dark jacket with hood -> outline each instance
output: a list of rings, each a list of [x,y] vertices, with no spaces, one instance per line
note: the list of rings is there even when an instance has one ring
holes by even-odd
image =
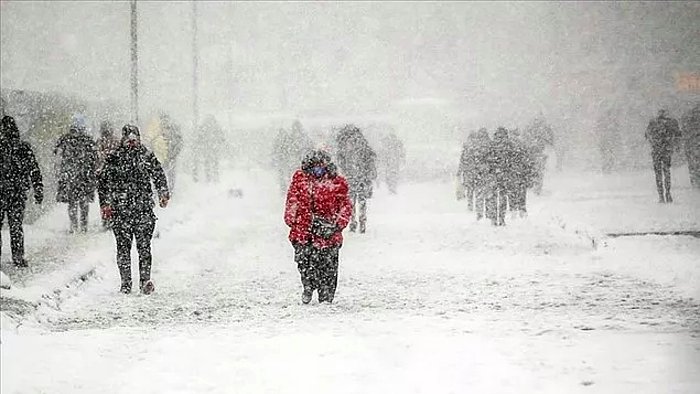
[[[1,122],[0,147],[0,198],[4,199],[26,199],[26,192],[33,186],[35,199],[38,204],[43,200],[43,187],[42,178],[39,167],[31,147],[29,143],[20,140],[19,130],[13,118],[9,116],[4,116]]]
[[[84,130],[71,126],[69,132],[60,137],[53,153],[62,155],[58,177],[57,202],[67,203],[82,199],[93,201],[96,187],[96,175],[98,164],[98,156],[95,141]]]
[[[154,220],[155,216],[153,212],[154,203],[152,182],[160,198],[169,198],[169,191],[166,177],[160,162],[152,152],[140,144],[134,147],[129,146],[125,141],[126,137],[124,136],[119,147],[110,155],[106,158],[105,165],[100,175],[98,189],[101,203],[105,206],[111,206],[115,225],[124,220],[130,221],[137,220]],[[126,130],[139,134],[138,129],[134,126],[124,126]]]

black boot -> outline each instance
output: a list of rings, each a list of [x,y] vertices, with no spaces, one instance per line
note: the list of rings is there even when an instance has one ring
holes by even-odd
[[[121,264],[118,266],[121,279],[121,283],[120,292],[125,294],[129,294],[132,290],[131,265]]]
[[[302,303],[305,304],[309,304],[312,299],[313,294],[313,290],[311,287],[305,286],[303,291],[302,294]]]

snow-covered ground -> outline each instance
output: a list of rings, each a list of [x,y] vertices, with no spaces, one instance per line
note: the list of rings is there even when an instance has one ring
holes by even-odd
[[[687,170],[674,169],[674,205],[657,205],[651,171],[599,176],[588,174],[555,174],[548,178],[545,196],[531,196],[530,218],[511,220],[505,228],[495,228],[468,215],[465,202],[455,202],[453,186],[448,183],[405,183],[395,197],[380,188],[371,202],[367,235],[348,233],[341,254],[339,286],[334,305],[301,305],[298,276],[282,220],[283,196],[279,195],[271,173],[261,170],[227,172],[219,185],[195,185],[183,179],[170,208],[158,211],[160,237],[154,240],[154,277],[157,289],[153,296],[119,295],[112,237],[104,232],[75,237],[64,234],[65,212],[60,209],[27,229],[29,254],[36,267],[31,275],[7,269],[14,287],[2,291],[3,301],[19,305],[3,308],[0,366],[2,393],[231,393],[343,392],[352,393],[560,392],[700,392],[700,239],[686,236],[605,237],[606,233],[669,230],[700,230],[700,195],[688,187]],[[73,282],[59,293],[49,293],[78,274],[88,280]],[[239,199],[233,189],[244,190]]]

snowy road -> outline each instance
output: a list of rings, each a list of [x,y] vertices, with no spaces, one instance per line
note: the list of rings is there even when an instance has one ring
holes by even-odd
[[[54,308],[42,305],[36,313],[36,323],[2,331],[2,393],[167,392],[397,392],[436,393],[459,392],[700,392],[700,269],[700,238],[659,236],[603,239],[606,232],[682,228],[700,230],[700,198],[680,181],[674,206],[658,206],[644,178],[598,179],[585,186],[562,177],[551,180],[553,194],[533,199],[530,218],[498,229],[475,221],[447,183],[407,184],[396,197],[379,190],[371,204],[368,234],[348,234],[341,255],[339,286],[334,305],[301,305],[299,280],[281,219],[283,203],[268,172],[229,173],[222,185],[196,190],[184,182],[187,192],[177,196],[169,210],[160,212],[160,237],[154,241],[156,293],[149,297],[120,295],[112,245],[107,234],[94,235],[95,247],[83,248],[82,259],[97,263],[96,276]],[[241,187],[246,194],[236,199],[228,189]]]

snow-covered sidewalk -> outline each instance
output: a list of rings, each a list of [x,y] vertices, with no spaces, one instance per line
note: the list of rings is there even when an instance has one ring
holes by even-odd
[[[269,172],[253,170],[226,174],[221,185],[182,185],[184,191],[168,210],[159,212],[161,236],[154,241],[154,277],[158,289],[151,297],[117,294],[118,276],[113,261],[113,244],[89,248],[84,259],[98,261],[94,277],[55,307],[40,306],[32,319],[18,329],[3,327],[1,351],[2,392],[109,393],[134,392],[308,392],[414,392],[419,393],[474,392],[697,392],[700,387],[700,325],[700,307],[697,300],[700,240],[690,237],[637,237],[605,240],[594,248],[589,237],[602,237],[616,222],[625,231],[628,223],[697,225],[699,205],[688,198],[693,192],[678,181],[677,205],[659,208],[653,198],[647,203],[638,194],[645,193],[644,174],[633,174],[632,191],[613,177],[602,177],[583,189],[561,177],[554,177],[548,187],[558,192],[531,199],[530,217],[499,229],[473,219],[463,202],[455,201],[451,184],[406,184],[395,197],[380,188],[371,202],[368,234],[347,233],[341,254],[339,286],[334,305],[301,305],[298,276],[282,220],[283,201]],[[612,216],[616,199],[634,201],[628,222],[594,220]],[[596,204],[581,202],[588,192]],[[231,190],[244,189],[242,199]]]

